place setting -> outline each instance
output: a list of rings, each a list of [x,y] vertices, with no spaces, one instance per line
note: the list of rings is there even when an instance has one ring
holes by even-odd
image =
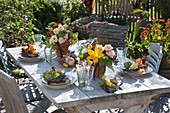
[[[43,71],[42,79],[42,83],[49,88],[56,89],[63,89],[71,87],[74,83],[76,83],[77,80],[76,77],[70,75],[66,75],[66,73],[62,70],[56,67],[52,66],[51,69],[49,69],[44,72]]]
[[[19,55],[18,59],[23,62],[32,63],[40,62],[45,60],[47,62],[51,62],[52,60],[53,55],[54,57],[53,53],[54,53],[51,48],[50,48],[48,44],[44,43],[46,44],[43,44],[43,35],[39,34],[35,34],[32,36],[34,43],[34,45],[29,43],[25,44],[26,45],[21,48],[21,53]]]
[[[18,59],[23,62],[31,62],[29,63],[42,61],[45,59],[43,55],[38,52],[33,45],[29,44],[27,44],[27,45],[22,47],[21,49],[21,53],[19,54]]]
[[[145,61],[140,58],[139,58],[132,60],[126,57],[126,55],[128,48],[126,47],[118,47],[117,49],[116,47],[117,61],[118,61],[115,66],[118,70],[121,73],[125,75],[127,75],[133,77],[139,77],[144,76],[154,71],[153,70],[150,66],[149,67],[146,63],[145,65]]]

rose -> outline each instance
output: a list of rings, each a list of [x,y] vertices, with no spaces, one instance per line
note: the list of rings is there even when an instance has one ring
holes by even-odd
[[[54,35],[50,38],[49,43],[51,44],[55,44],[58,40],[56,35]]]
[[[64,29],[64,28],[60,23],[58,26],[59,31],[63,31]]]
[[[88,44],[87,48],[90,49],[94,48],[93,47],[92,44]]]
[[[111,58],[113,58],[115,56],[115,52],[113,51],[107,51],[106,54]]]
[[[59,39],[59,44],[61,44],[65,42],[65,39],[61,37]]]
[[[56,34],[60,33],[59,32],[59,29],[57,28],[56,28],[52,31]]]
[[[97,43],[96,48],[98,52],[103,52],[104,50],[104,49],[103,45],[98,45]]]
[[[113,47],[109,44],[108,44],[104,46],[104,50],[107,51],[105,52],[112,51]]]

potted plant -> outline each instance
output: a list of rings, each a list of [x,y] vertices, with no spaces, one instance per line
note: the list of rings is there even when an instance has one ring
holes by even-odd
[[[68,48],[71,44],[72,45],[77,42],[78,38],[78,33],[73,33],[72,30],[70,30],[68,25],[66,24],[62,25],[61,23],[54,22],[50,22],[52,23],[49,23],[47,27],[46,26],[47,31],[46,35],[47,33],[46,41],[48,44],[48,41],[53,50],[56,50],[57,56],[63,58],[63,56],[67,54],[68,52]]]

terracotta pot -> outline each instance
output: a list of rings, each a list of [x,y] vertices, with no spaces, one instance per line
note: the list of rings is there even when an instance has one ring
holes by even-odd
[[[57,46],[58,49],[57,50],[57,56],[62,58],[62,57],[68,53],[69,42],[68,44],[67,42],[62,44],[57,44],[58,48]]]
[[[159,73],[160,75],[170,80],[170,70],[160,70]]]

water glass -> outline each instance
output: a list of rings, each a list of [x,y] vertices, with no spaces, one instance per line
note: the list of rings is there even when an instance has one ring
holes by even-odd
[[[93,78],[94,71],[94,67],[92,67],[88,70],[89,69],[85,68],[86,69],[85,82],[85,87],[83,87],[83,90],[89,91],[94,90],[94,87],[90,86],[91,82]]]
[[[86,72],[85,68],[81,67],[77,68],[77,75],[79,86],[82,87],[85,85],[85,78]]]
[[[118,59],[120,65],[123,64],[123,60],[124,61],[126,57],[127,49],[126,47],[120,47],[116,48],[117,55],[117,59]]]
[[[34,34],[33,36],[33,40],[35,45],[38,52],[40,51],[40,45],[42,41],[42,35],[40,34]]]
[[[44,51],[45,58],[47,62],[51,62],[52,58],[52,52],[51,48],[45,48]]]

